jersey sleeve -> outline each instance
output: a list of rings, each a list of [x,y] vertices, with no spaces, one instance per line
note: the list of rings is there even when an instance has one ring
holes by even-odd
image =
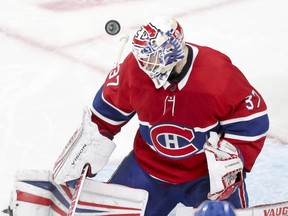
[[[122,64],[112,69],[108,75],[104,83],[98,91],[93,101],[92,112],[92,121],[98,125],[100,133],[112,139],[131,118],[135,115],[135,111],[133,109],[130,105],[129,101],[129,91],[128,76],[125,72],[125,62]]]
[[[257,90],[252,86],[249,83],[239,69],[232,65],[228,66],[232,72],[231,74],[224,84],[225,86],[223,95],[219,104],[221,107],[221,103],[226,104],[227,109],[224,115],[220,115],[220,124],[223,130],[223,138],[241,150],[243,157],[245,170],[249,172],[252,168],[257,158],[263,147],[264,143],[269,127],[269,121],[266,104],[263,98]]]

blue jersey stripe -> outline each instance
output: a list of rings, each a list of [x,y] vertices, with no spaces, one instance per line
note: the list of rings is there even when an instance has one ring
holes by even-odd
[[[234,121],[231,123],[223,125],[222,126],[226,134],[230,136],[240,137],[242,136],[244,141],[245,140],[249,140],[249,136],[252,140],[254,136],[256,140],[258,138],[256,137],[261,137],[261,136],[266,134],[269,128],[269,122],[268,115],[266,114],[259,117],[254,118],[246,121]],[[243,137],[248,137],[246,138]]]
[[[97,93],[95,97],[93,102],[93,106],[94,110],[100,114],[102,116],[110,120],[117,122],[129,121],[135,114],[135,112],[130,113],[126,113],[114,107],[106,101],[104,100],[102,96],[103,92],[103,86],[102,86]]]

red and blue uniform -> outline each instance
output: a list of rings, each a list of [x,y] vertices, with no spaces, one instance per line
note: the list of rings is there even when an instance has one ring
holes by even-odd
[[[269,126],[266,104],[259,92],[249,83],[242,73],[225,54],[210,48],[188,43],[185,44],[189,49],[187,62],[179,76],[171,76],[161,89],[156,89],[150,77],[145,74],[139,67],[137,62],[131,52],[122,63],[111,71],[102,87],[98,91],[93,102],[93,112],[92,119],[99,127],[100,132],[104,135],[113,138],[133,116],[137,116],[139,120],[139,128],[135,136],[133,151],[124,161],[129,160],[130,166],[135,170],[140,169],[143,175],[160,185],[167,190],[168,186],[186,185],[185,188],[190,187],[196,183],[203,184],[201,191],[193,191],[195,197],[199,196],[200,201],[189,204],[196,207],[206,198],[209,191],[207,163],[203,148],[210,131],[214,131],[221,134],[223,139],[227,140],[241,151],[244,163],[244,171],[248,172],[252,169],[253,165],[263,146]],[[165,196],[160,192],[154,193],[152,189],[142,183],[136,183],[130,179],[137,178],[137,174],[133,174],[133,170],[129,171],[127,161],[125,167],[121,165],[112,177],[111,182],[125,184],[129,186],[147,189],[151,196]],[[237,207],[245,207],[247,200],[245,185],[243,183],[242,195],[238,194],[233,204]],[[141,181],[144,177],[138,173],[137,181]],[[154,204],[149,201],[147,205],[157,205],[160,202]],[[125,145],[125,143],[119,143],[118,146]],[[168,201],[168,196],[165,191],[165,195]],[[121,174],[122,178],[118,178]]]

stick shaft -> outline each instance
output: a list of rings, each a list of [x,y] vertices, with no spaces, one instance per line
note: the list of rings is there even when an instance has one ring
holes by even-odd
[[[118,65],[121,60],[121,59],[124,49],[129,37],[127,36],[129,35],[124,35],[120,37],[119,42],[120,40],[120,45],[117,57],[115,64]]]
[[[77,182],[75,189],[74,194],[72,198],[70,206],[68,211],[67,216],[74,216],[78,202],[79,200],[83,185],[84,185],[85,179],[88,173],[88,170],[89,166],[85,166],[82,171],[81,175]]]
[[[76,209],[84,183],[86,177],[88,172],[88,166],[85,166],[82,171],[81,175],[77,182],[74,194],[72,198],[71,204],[69,208],[69,210],[67,216],[74,216]],[[120,45],[116,61],[115,63],[116,65],[117,66],[121,60],[122,55],[126,44],[128,40],[128,35],[124,35],[118,40],[120,41]]]

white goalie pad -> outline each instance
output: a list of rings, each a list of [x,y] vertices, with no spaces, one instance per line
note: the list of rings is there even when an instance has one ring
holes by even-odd
[[[99,172],[107,163],[110,157],[116,146],[116,145],[113,141],[102,135],[100,133],[96,124],[92,122],[91,117],[91,113],[89,109],[85,106],[83,113],[83,119],[80,127],[74,134],[67,144],[55,163],[53,170],[53,179],[56,183],[60,184],[64,184],[69,181],[74,180],[79,178],[84,167],[88,164],[91,170],[91,174],[95,174]]]
[[[12,193],[10,207],[13,211],[13,216],[60,216],[66,216],[71,203],[71,200],[75,190],[63,185],[59,185],[52,181],[51,175],[50,171],[28,170],[23,171],[18,171],[16,175],[15,187]],[[122,215],[144,215],[145,210],[148,198],[148,192],[144,190],[131,188],[121,185],[101,183],[91,179],[86,179],[80,196],[75,214],[75,216]]]

